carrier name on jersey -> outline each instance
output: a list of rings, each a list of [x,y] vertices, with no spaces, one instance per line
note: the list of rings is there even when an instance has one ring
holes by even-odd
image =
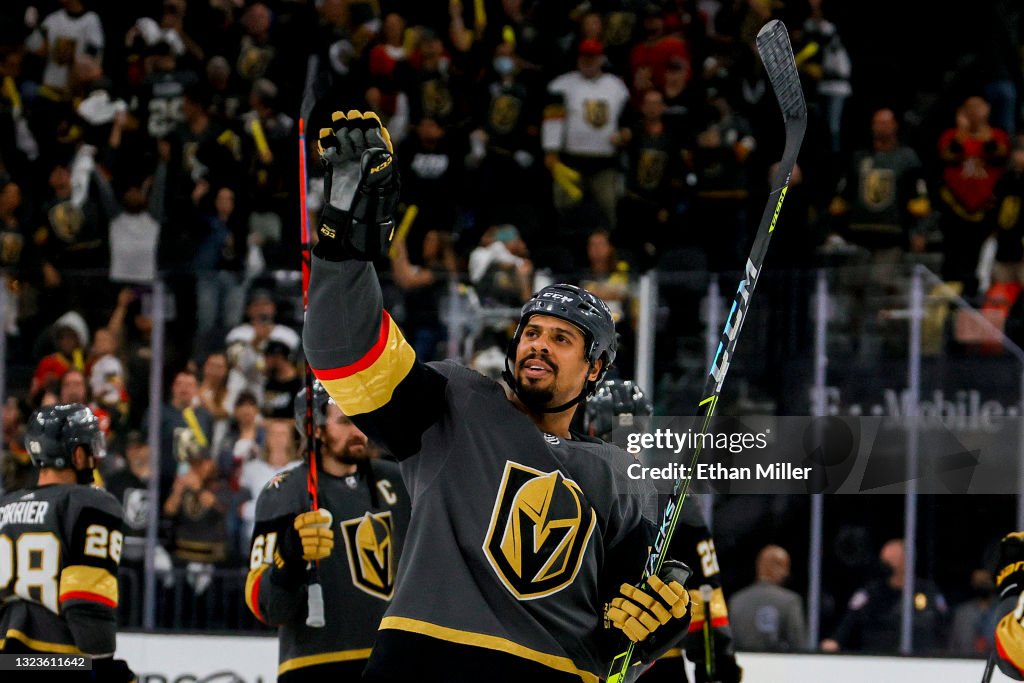
[[[18,501],[0,507],[0,529],[9,524],[43,524],[50,502],[42,501]]]

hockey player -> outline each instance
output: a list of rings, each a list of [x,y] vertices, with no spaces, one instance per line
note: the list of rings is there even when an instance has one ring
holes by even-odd
[[[395,463],[369,459],[366,436],[333,404],[319,382],[314,385],[315,426],[321,447],[321,465],[319,473],[319,511],[309,511],[306,463],[278,472],[259,495],[245,595],[250,611],[263,622],[280,627],[278,682],[358,681],[374,643],[377,628],[394,591],[396,568],[409,519],[409,499]],[[325,628],[306,627],[305,569],[307,561],[319,561],[319,575],[322,587],[326,622]],[[294,400],[296,427],[305,435],[306,404],[304,388]]]
[[[691,579],[689,589],[692,618],[683,649],[673,648],[641,676],[642,683],[687,681],[682,656],[684,649],[687,658],[695,664],[695,683],[740,683],[742,672],[736,661],[726,602],[721,586],[720,571],[713,538],[697,502],[691,495],[685,499],[671,543],[673,555],[695,569],[695,576]],[[631,381],[605,379],[599,384],[594,395],[587,401],[584,418],[585,430],[593,436],[611,441],[613,428],[635,417],[647,417],[653,414],[653,404],[640,387]],[[706,604],[702,594],[711,595]]]
[[[525,305],[506,359],[505,387],[453,362],[421,363],[383,306],[381,291],[371,261],[386,252],[399,187],[389,136],[374,113],[334,113],[334,129],[321,130],[322,157],[328,165],[325,208],[314,254],[304,341],[306,353],[319,379],[344,412],[372,436],[381,438],[401,462],[402,474],[413,497],[413,514],[393,601],[387,611],[363,680],[415,682],[595,681],[606,673],[611,656],[632,639],[642,661],[651,661],[682,640],[689,621],[686,567],[672,560],[645,584],[629,585],[641,574],[654,527],[643,508],[642,494],[626,474],[631,458],[620,449],[569,431],[573,414],[616,357],[614,324],[606,305],[592,294],[572,285],[553,285],[538,292]]]
[[[92,486],[93,471],[104,454],[104,440],[96,417],[82,404],[62,404],[39,409],[28,421],[25,443],[33,464],[39,469],[38,484],[0,497],[0,654],[85,654],[93,658],[91,673],[45,674],[47,680],[91,680],[118,683],[135,679],[123,660],[114,660],[118,595],[117,569],[123,547],[122,510],[111,494]]]
[[[1001,601],[996,612],[1003,615],[996,627],[994,637],[998,665],[1002,672],[1014,680],[1024,680],[1024,530],[1005,535],[1000,544],[999,572],[996,577],[996,585]]]

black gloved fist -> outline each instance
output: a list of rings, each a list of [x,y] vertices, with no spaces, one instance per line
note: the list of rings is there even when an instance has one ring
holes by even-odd
[[[999,568],[996,578],[996,586],[1001,598],[1019,594],[1024,588],[1024,532],[1019,531],[1006,535],[1001,541],[999,553]]]
[[[387,253],[394,230],[394,215],[399,201],[399,182],[390,135],[375,113],[351,110],[346,113],[338,111],[331,115],[334,128],[321,128],[318,143],[322,162],[327,168],[325,180],[325,204],[318,231],[319,240],[313,253],[326,260],[372,260]]]

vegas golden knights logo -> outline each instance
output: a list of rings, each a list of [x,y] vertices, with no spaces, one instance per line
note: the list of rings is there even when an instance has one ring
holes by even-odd
[[[453,103],[451,93],[443,83],[436,79],[432,79],[423,83],[422,92],[422,103],[425,115],[432,117],[444,117],[450,115],[453,109]]]
[[[521,101],[516,97],[506,94],[502,94],[493,101],[490,113],[490,121],[493,128],[498,134],[507,134],[511,132],[518,121],[521,110]]]
[[[647,148],[642,150],[637,164],[636,179],[637,185],[644,190],[656,190],[661,183],[668,160],[665,151]]]
[[[606,18],[606,22],[605,37],[609,45],[616,46],[623,45],[628,42],[632,35],[636,20],[635,14],[628,12],[610,12]]]
[[[578,572],[596,520],[594,509],[585,509],[581,490],[575,482],[565,478],[560,471],[542,472],[508,460],[496,499],[483,549],[493,569],[510,592],[521,600],[540,598],[557,592],[571,583]]]
[[[595,128],[601,128],[605,126],[609,119],[609,105],[607,101],[598,99],[583,99],[584,111],[584,118],[588,124]]]
[[[869,210],[878,211],[888,208],[893,202],[895,198],[896,187],[895,174],[891,169],[879,168],[861,169],[861,198],[864,204]]]
[[[368,512],[362,517],[341,522],[341,527],[345,539],[349,565],[354,585],[365,592],[377,597],[387,600],[392,597],[394,585],[394,567],[392,538],[393,524],[390,511],[373,514]]]

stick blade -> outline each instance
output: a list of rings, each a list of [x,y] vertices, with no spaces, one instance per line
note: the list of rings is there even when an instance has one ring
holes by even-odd
[[[780,20],[773,20],[764,25],[756,37],[756,46],[774,90],[785,120],[806,119],[806,106],[787,28]]]

